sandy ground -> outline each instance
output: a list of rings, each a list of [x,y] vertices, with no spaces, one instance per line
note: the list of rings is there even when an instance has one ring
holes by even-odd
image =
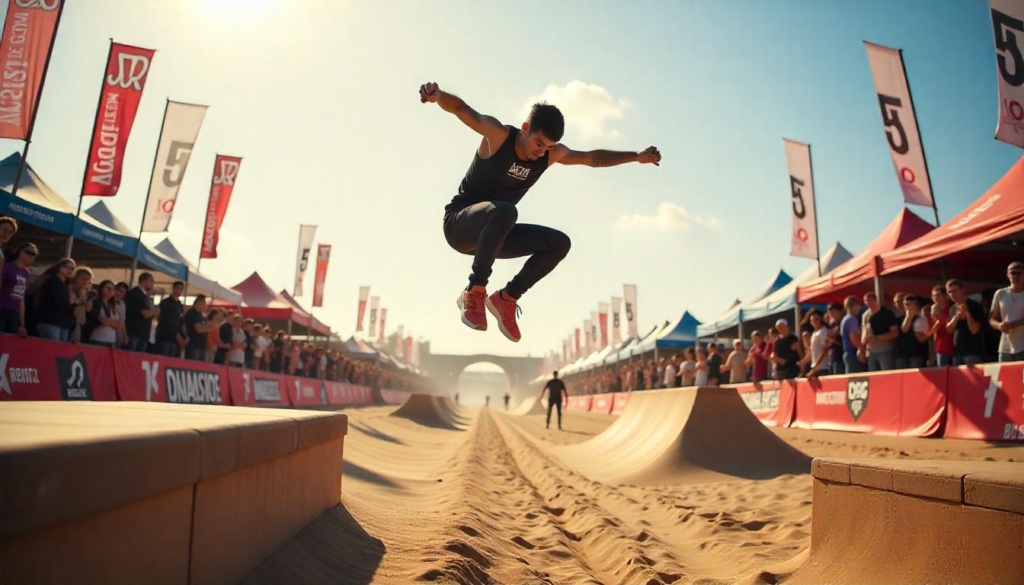
[[[785,475],[766,480],[740,480],[668,485],[608,485],[588,479],[549,451],[552,446],[584,442],[614,422],[616,416],[566,412],[563,431],[544,429],[544,416],[511,417],[487,410],[463,410],[464,423],[452,428],[391,416],[394,406],[350,410],[350,429],[346,444],[342,504],[314,521],[248,577],[247,583],[659,583],[778,582],[797,566],[810,546],[811,476]],[[1024,447],[965,441],[871,436],[780,428],[776,435],[811,456],[902,457],[926,459],[1024,461]]]

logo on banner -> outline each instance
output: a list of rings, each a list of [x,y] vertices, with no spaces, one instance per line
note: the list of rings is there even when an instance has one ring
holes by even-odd
[[[632,304],[628,302],[626,303],[625,304],[625,309],[628,321],[633,321],[633,311]]]
[[[846,405],[854,421],[857,421],[867,409],[870,389],[870,378],[850,378],[847,382]]]
[[[79,354],[73,358],[56,358],[56,365],[63,400],[92,400],[93,396],[84,354]]]
[[[311,250],[310,248],[305,248],[302,250],[302,254],[300,262],[300,273],[305,271],[308,266],[308,261]]]
[[[60,7],[60,0],[15,0],[15,4],[18,8],[27,9],[38,8],[45,11],[53,11]]]
[[[131,54],[126,52],[120,52],[118,55],[118,70],[117,77],[110,75],[107,76],[107,84],[113,86],[117,86],[123,89],[132,88],[137,91],[142,91],[141,81],[145,76],[150,66],[150,60],[147,56]]]
[[[220,173],[214,178],[214,183],[229,186],[233,186],[240,168],[240,161],[226,160],[221,159]]]
[[[741,398],[747,406],[753,412],[760,412],[773,411],[778,410],[781,390],[777,389],[761,390],[751,392],[740,393]]]
[[[898,154],[903,155],[909,153],[909,144],[904,127],[899,117],[900,109],[902,106],[902,101],[898,98],[878,93],[878,97],[887,139],[891,149]],[[892,127],[899,135],[898,143],[890,129]]]
[[[997,54],[997,61],[1000,74],[1007,84],[1016,87],[1024,85],[1024,56],[1016,42],[1017,36],[1013,32],[1020,32],[1024,37],[1024,22],[997,10],[992,9],[992,17]],[[1012,58],[1012,67],[1009,63]]]
[[[173,403],[221,404],[220,383],[220,373],[167,367],[164,377],[168,401]],[[149,381],[154,385],[154,392],[158,392],[156,373],[159,367],[159,362],[152,362],[151,371],[147,371],[147,401],[150,394]]]
[[[613,316],[613,325],[616,329],[620,327],[620,315],[617,311]]]
[[[36,385],[40,384],[37,369],[28,367],[24,368],[8,367],[9,357],[9,353],[0,355],[0,391],[6,392],[9,395],[13,395],[11,383],[28,384],[32,384]]]
[[[276,403],[281,401],[280,385],[279,381],[275,379],[259,378],[251,379],[249,372],[243,374],[245,393],[245,402],[249,401],[251,383],[251,393],[255,402],[260,403]]]

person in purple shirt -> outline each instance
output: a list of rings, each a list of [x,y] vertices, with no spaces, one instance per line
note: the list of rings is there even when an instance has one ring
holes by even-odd
[[[22,243],[15,250],[13,256],[4,264],[0,284],[0,332],[11,334],[16,334],[20,337],[26,337],[25,318],[25,296],[28,286],[29,273],[27,269],[35,260],[38,254],[38,248],[33,243]]]
[[[862,306],[859,299],[854,296],[848,296],[843,304],[848,314],[841,319],[840,330],[843,347],[843,358],[845,365],[845,374],[860,373],[866,371],[865,363],[861,361],[859,354],[862,346],[860,319],[859,315]]]

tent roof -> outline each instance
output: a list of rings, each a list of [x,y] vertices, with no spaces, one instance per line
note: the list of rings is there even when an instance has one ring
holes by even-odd
[[[819,262],[816,262],[785,286],[763,299],[742,308],[741,319],[745,322],[789,311],[795,308],[797,287],[802,284],[819,278]],[[820,259],[821,273],[827,274],[852,258],[851,253],[838,242]]]
[[[656,325],[649,334],[633,345],[630,351],[630,355],[638,355],[654,349],[654,341],[660,333],[671,327],[671,323],[666,320],[660,325]]]
[[[358,359],[377,360],[382,353],[353,336],[343,343],[345,349],[349,354]]]
[[[158,272],[168,278],[162,279],[157,275],[157,282],[173,280],[185,280],[188,275],[188,267],[177,260],[166,256],[161,253],[150,248],[138,240],[137,234],[130,229],[114,214],[105,201],[100,200],[85,211],[81,218],[99,228],[105,228],[113,233],[103,234],[102,239],[109,244],[113,243],[113,236],[117,234],[117,249],[126,254],[125,258],[132,258],[130,250],[135,249],[135,257],[147,268]],[[79,226],[89,229],[80,222],[76,228],[76,238]]]
[[[315,331],[323,333],[330,331],[330,327],[322,322],[305,309],[301,305],[286,289],[282,289],[278,294],[280,298],[299,311],[303,314],[307,315],[312,322],[312,326]]]
[[[780,269],[761,289],[747,300],[739,304],[735,304],[723,314],[711,322],[699,325],[695,331],[698,336],[712,335],[718,332],[738,325],[741,319],[741,312],[744,307],[750,306],[778,291],[793,280],[784,270]]]
[[[798,287],[797,295],[800,302],[815,302],[819,303],[841,301],[845,296],[865,291],[869,288],[869,283],[880,273],[878,257],[883,254],[913,241],[934,229],[933,226],[905,207],[897,215],[889,225],[867,246],[852,258],[829,273]]]
[[[311,320],[310,315],[273,291],[257,272],[253,272],[249,277],[231,288],[242,294],[243,302],[240,309],[244,316],[260,320],[271,320],[286,323],[290,322],[303,328],[302,333],[313,333],[328,335],[330,330],[315,320]],[[228,305],[224,302],[219,302],[220,305]]]
[[[185,265],[188,270],[188,285],[190,293],[194,292],[204,294],[213,299],[220,299],[239,306],[242,302],[242,296],[239,292],[226,287],[200,273],[184,256],[169,238],[164,238],[152,248],[165,256]]]
[[[687,310],[683,314],[671,328],[664,329],[657,337],[654,341],[655,347],[659,349],[668,349],[688,347],[693,345],[697,339],[697,329],[701,322],[697,319]]]
[[[978,280],[1001,279],[1008,263],[1022,258],[1021,247],[1012,243],[1021,241],[1020,233],[1024,230],[1024,157],[1022,157],[995,184],[964,210],[938,228],[893,250],[881,254],[882,275],[889,275],[894,273],[913,274],[937,278],[941,275],[941,268],[936,261],[943,258],[948,274],[966,280]]]

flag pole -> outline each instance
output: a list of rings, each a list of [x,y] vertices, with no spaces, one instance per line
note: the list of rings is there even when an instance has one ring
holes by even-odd
[[[141,244],[141,237],[145,223],[148,205],[151,195],[152,184],[158,160],[160,144],[161,144],[170,102],[169,98],[165,98],[165,113],[161,123],[157,144],[154,153],[154,158],[150,181],[147,192],[134,253],[132,261],[130,283],[134,283],[138,260],[138,250]]]
[[[810,179],[812,187],[812,204],[814,208],[815,238],[816,236],[816,260],[818,277],[822,276],[820,241],[817,216],[818,216],[818,210],[816,200],[817,189],[814,180],[812,154],[811,151],[811,145],[807,143],[808,153],[808,160],[811,174]]]
[[[75,238],[74,233],[80,218],[85,194],[84,195],[89,168],[89,162],[94,144],[96,132],[96,125],[102,104],[102,100],[104,93],[104,85],[106,82],[106,68],[104,72],[102,79],[98,98],[93,130],[90,140],[89,147],[87,151],[85,167],[83,173],[82,186],[76,214],[72,224],[72,230],[66,246],[65,257],[71,257]],[[110,43],[108,51],[108,55],[105,64],[109,65],[113,47],[113,39],[109,38]]]
[[[62,0],[59,6],[54,27],[53,33],[45,61],[39,88],[37,94],[27,134],[25,139],[25,143],[16,173],[11,194],[15,198],[20,187],[20,183],[26,164],[26,159],[31,143],[42,94],[48,70],[55,44],[64,7],[64,0]]]

